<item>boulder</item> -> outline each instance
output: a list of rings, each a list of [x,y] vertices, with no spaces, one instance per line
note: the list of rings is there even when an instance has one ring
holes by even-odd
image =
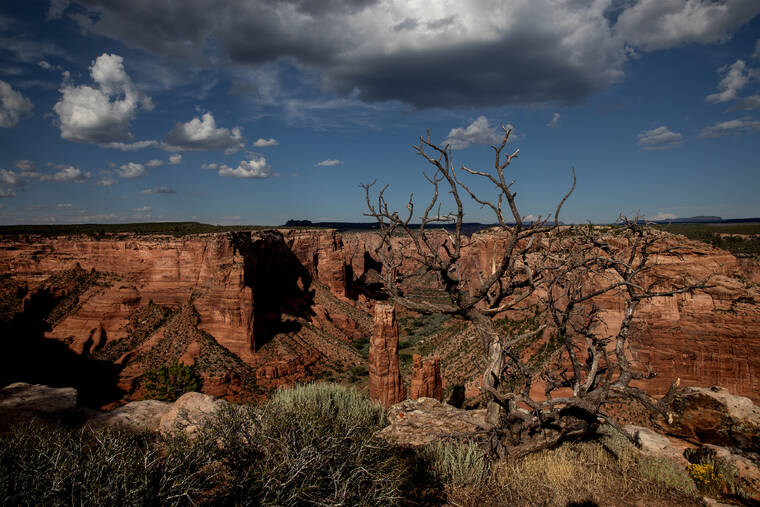
[[[688,466],[688,461],[683,457],[684,446],[672,443],[669,438],[650,429],[633,425],[626,425],[623,429],[633,436],[643,453],[650,456],[669,459],[675,461],[684,466]]]
[[[424,397],[414,400],[407,400],[390,407],[388,411],[388,418],[390,425],[381,430],[378,435],[396,445],[407,447],[415,447],[422,446],[453,435],[462,436],[476,432],[485,427],[485,409],[469,411],[458,409],[434,399]]]
[[[678,393],[671,404],[672,420],[669,425],[668,432],[696,443],[703,443],[736,448],[756,452],[760,451],[760,409],[749,398],[733,395],[720,386],[709,388],[687,388]]]
[[[134,401],[108,412],[100,413],[87,422],[93,428],[99,428],[105,426],[112,426],[134,431],[158,431],[162,417],[169,411],[172,405],[171,403],[154,400],[144,400],[140,401]]]
[[[66,418],[79,414],[78,391],[73,388],[57,388],[20,382],[8,385],[0,390],[0,429],[4,429],[13,424],[28,420],[33,417],[48,418]]]
[[[198,430],[201,425],[215,416],[219,410],[231,405],[229,402],[205,394],[194,392],[190,392],[183,395],[175,401],[161,418],[159,425],[159,430],[163,433],[168,433],[179,430],[183,430],[189,434],[191,434]]]

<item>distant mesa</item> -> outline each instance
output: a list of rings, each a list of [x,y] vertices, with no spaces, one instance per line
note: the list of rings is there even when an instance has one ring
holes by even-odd
[[[312,221],[308,220],[297,220],[291,219],[286,222],[285,226],[288,227],[308,227],[313,225]]]

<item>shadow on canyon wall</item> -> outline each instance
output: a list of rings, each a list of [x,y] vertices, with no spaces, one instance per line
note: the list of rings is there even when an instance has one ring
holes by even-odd
[[[313,309],[315,293],[312,276],[285,242],[282,233],[272,230],[259,233],[256,239],[252,239],[250,232],[233,233],[233,243],[244,258],[244,284],[252,289],[253,297],[253,335],[255,339],[255,351],[271,340],[279,333],[297,333],[303,326],[292,318],[308,319],[315,314]]]
[[[80,401],[83,405],[96,408],[121,398],[123,394],[117,387],[117,372],[114,366],[108,362],[95,360],[75,353],[64,342],[43,337],[45,332],[51,330],[47,320],[51,313],[65,296],[56,294],[47,288],[31,294],[24,302],[22,311],[0,322],[0,387],[15,382],[24,382],[59,387],[74,387],[79,390]],[[19,296],[23,297],[23,293],[19,292]]]

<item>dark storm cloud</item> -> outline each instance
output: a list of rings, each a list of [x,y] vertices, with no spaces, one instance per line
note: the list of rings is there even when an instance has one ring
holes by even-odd
[[[72,15],[83,28],[159,56],[189,60],[200,66],[232,65],[255,66],[286,60],[321,74],[323,90],[355,95],[366,101],[398,100],[421,108],[545,102],[575,103],[619,80],[631,44],[643,50],[658,50],[690,42],[712,43],[748,21],[760,11],[757,0],[671,0],[666,7],[651,0],[610,1],[480,0],[451,4],[445,9],[436,3],[421,7],[404,1],[348,0],[311,1],[307,0],[230,0],[222,3],[209,0],[75,0],[88,11]],[[664,17],[669,29],[660,35],[641,29],[656,14]]]

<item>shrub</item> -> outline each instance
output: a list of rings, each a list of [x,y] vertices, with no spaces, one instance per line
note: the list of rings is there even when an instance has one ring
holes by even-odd
[[[736,466],[725,461],[717,456],[714,450],[707,447],[702,447],[695,449],[689,449],[685,450],[685,456],[691,463],[686,469],[700,491],[705,494],[716,497],[727,495],[742,498],[746,497],[746,493],[741,487]]]
[[[174,401],[187,392],[198,391],[202,388],[202,380],[194,365],[190,366],[174,361],[173,363],[146,371],[144,378],[145,397],[151,399],[155,399],[163,401]]]
[[[224,410],[201,431],[205,439],[218,445],[217,457],[232,477],[225,487],[225,495],[236,504],[296,505],[310,504],[331,505],[391,505],[399,502],[405,479],[409,474],[405,462],[392,446],[373,435],[386,424],[384,407],[368,400],[357,391],[336,384],[316,383],[279,390],[259,408],[231,408]]]
[[[113,430],[69,429],[61,426],[33,422],[18,426],[0,437],[0,505],[173,505],[190,503],[215,480],[213,468],[208,466],[208,456],[180,437],[166,440],[162,446],[157,445],[152,435]]]
[[[460,489],[468,487],[477,489],[486,484],[488,480],[490,471],[490,463],[482,449],[472,442],[455,442],[437,442],[429,445],[420,451],[420,456],[429,474],[436,480],[452,489]]]

